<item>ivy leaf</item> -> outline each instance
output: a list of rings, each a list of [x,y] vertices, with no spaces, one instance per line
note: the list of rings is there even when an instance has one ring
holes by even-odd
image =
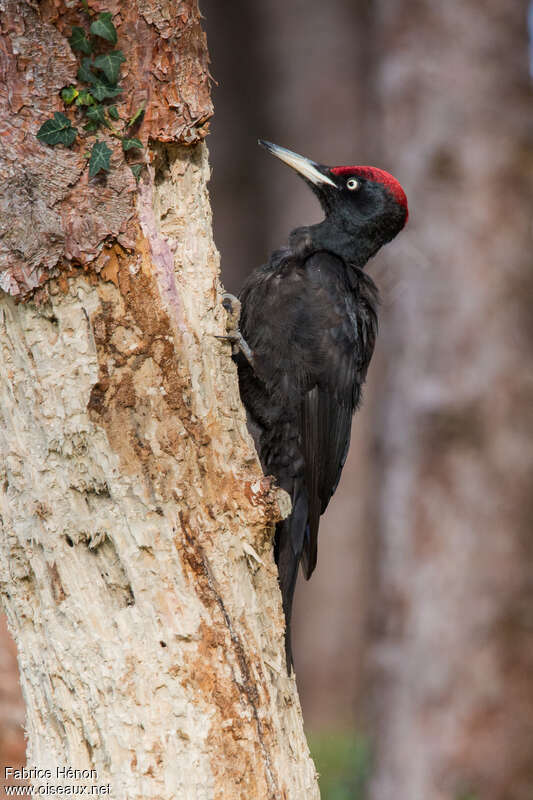
[[[89,121],[83,126],[85,131],[91,133],[89,132],[94,132],[99,128],[98,123],[93,121]],[[86,156],[89,157],[91,156]]]
[[[91,53],[92,49],[90,41],[87,39],[85,31],[82,27],[74,26],[72,29],[71,35],[68,41],[73,51],[79,51],[86,54]]]
[[[97,100],[101,102],[103,99],[114,97],[122,92],[122,89],[119,87],[115,87],[111,86],[103,81],[99,80],[91,88],[91,92],[94,97]]]
[[[64,139],[62,143],[69,148],[73,144],[76,138],[77,134],[77,129],[72,127],[69,128],[64,131]]]
[[[130,168],[137,182],[139,181],[140,174],[144,165],[144,164],[140,163],[130,164]]]
[[[119,120],[119,114],[116,105],[110,105],[107,110],[110,117],[114,120]]]
[[[47,120],[39,129],[37,133],[37,138],[44,143],[53,146],[60,143],[70,147],[76,138],[77,130],[71,126],[71,121],[66,115],[56,111],[53,118]]]
[[[139,119],[144,113],[145,106],[146,104],[144,100],[141,105],[134,114],[128,123],[127,127],[132,127]]]
[[[109,171],[110,169],[110,158],[112,151],[104,141],[96,141],[91,150],[91,155],[89,163],[89,176],[94,177],[100,170]]]
[[[61,97],[66,105],[70,105],[78,96],[79,92],[74,85],[69,85],[71,86],[66,87],[61,90]]]
[[[94,74],[91,69],[94,65],[90,58],[82,58],[82,64],[78,70],[77,75],[78,80],[84,83],[92,84],[97,83],[99,79]]]
[[[135,138],[126,138],[122,140],[122,147],[125,152],[131,149],[142,149],[143,145],[139,139]]]
[[[89,106],[94,105],[95,100],[92,94],[87,90],[81,90],[78,94],[76,101],[76,106]]]
[[[105,116],[105,108],[101,105],[94,105],[87,110],[87,117],[90,121],[109,127],[109,124]]]
[[[97,19],[91,24],[90,29],[91,33],[114,44],[117,42],[117,33],[112,21],[112,15],[108,12],[102,12]]]
[[[121,63],[126,60],[121,50],[115,50],[101,55],[96,58],[94,62],[95,67],[103,71],[110,84],[114,85],[117,83],[119,76]]]

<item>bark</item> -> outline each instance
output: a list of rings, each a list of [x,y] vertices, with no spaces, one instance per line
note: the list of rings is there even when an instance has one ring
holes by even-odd
[[[2,20],[5,87],[2,116],[9,192],[3,193],[5,270],[0,308],[1,522],[0,593],[18,649],[22,686],[27,708],[28,764],[54,770],[59,765],[98,770],[97,784],[111,783],[113,796],[128,798],[317,798],[319,792],[304,736],[295,682],[288,679],[283,662],[283,621],[272,548],[273,524],[288,511],[286,497],[263,477],[248,433],[228,346],[214,338],[225,329],[207,190],[208,166],[203,138],[211,111],[207,83],[207,53],[195,3],[90,4],[94,11],[111,10],[125,57],[124,116],[147,98],[147,112],[140,133],[148,148],[148,165],[138,189],[117,155],[110,176],[88,180],[82,150],[49,150],[34,139],[39,124],[61,105],[56,91],[73,80],[76,68],[66,40],[72,24],[80,24],[76,10],[44,1],[38,5],[7,2]]]
[[[412,213],[408,230],[387,253],[400,284],[395,303],[382,314],[381,339],[387,349],[387,367],[376,424],[380,452],[377,523],[379,535],[378,586],[373,659],[378,740],[377,770],[371,793],[372,800],[456,800],[467,797],[488,800],[525,800],[533,795],[533,639],[531,633],[532,582],[531,495],[533,464],[529,442],[533,432],[531,217],[533,178],[530,135],[532,122],[526,34],[527,1],[503,7],[498,2],[425,2],[380,3],[377,49],[385,55],[379,78],[384,123],[383,134],[395,172],[406,187]]]

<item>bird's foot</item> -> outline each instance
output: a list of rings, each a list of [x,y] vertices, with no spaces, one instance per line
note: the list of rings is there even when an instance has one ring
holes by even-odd
[[[222,305],[227,313],[226,329],[229,331],[238,328],[241,310],[241,304],[238,298],[230,293],[226,292],[222,294]]]
[[[247,360],[250,366],[254,367],[254,360],[252,351],[242,335],[239,328],[239,323],[241,304],[237,297],[229,293],[224,293],[222,304],[228,314],[226,326],[227,334],[216,336],[218,339],[230,342],[232,346],[232,356],[241,352]]]
[[[236,355],[240,352],[244,355],[252,368],[254,365],[253,352],[238,329],[236,330],[225,335],[216,335],[217,339],[230,342],[232,345],[232,355]]]

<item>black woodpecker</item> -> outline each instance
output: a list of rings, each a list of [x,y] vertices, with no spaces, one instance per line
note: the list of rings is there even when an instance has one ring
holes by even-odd
[[[325,215],[323,222],[291,231],[288,246],[273,253],[268,263],[252,272],[240,292],[240,329],[234,337],[241,396],[247,410],[248,422],[265,474],[273,474],[292,499],[292,514],[276,526],[274,549],[286,623],[286,658],[289,674],[293,665],[290,630],[292,604],[299,563],[307,580],[316,566],[319,520],[337,486],[348,451],[352,417],[357,408],[376,339],[378,292],[373,280],[364,272],[365,263],[400,232],[409,217],[405,192],[393,176],[383,170],[366,166],[325,167],[279,146],[259,140],[267,150],[299,173],[317,196]],[[225,306],[231,310],[231,296],[226,296]]]

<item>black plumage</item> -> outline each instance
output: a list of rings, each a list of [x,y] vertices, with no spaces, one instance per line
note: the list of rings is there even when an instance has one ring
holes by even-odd
[[[276,476],[279,485],[290,494],[293,513],[276,527],[275,553],[286,621],[286,654],[288,671],[292,665],[290,627],[293,595],[300,562],[307,580],[316,566],[319,520],[336,488],[348,453],[352,416],[357,407],[376,339],[378,294],[375,284],[362,268],[370,256],[402,228],[408,215],[404,192],[389,173],[366,167],[326,168],[276,146],[264,143],[267,148],[303,175],[320,200],[326,216],[321,224],[292,231],[289,247],[275,252],[267,264],[255,270],[248,278],[239,296],[241,302],[240,331],[251,351],[247,358],[240,352],[237,358],[241,396],[247,410],[249,424],[265,473]]]

